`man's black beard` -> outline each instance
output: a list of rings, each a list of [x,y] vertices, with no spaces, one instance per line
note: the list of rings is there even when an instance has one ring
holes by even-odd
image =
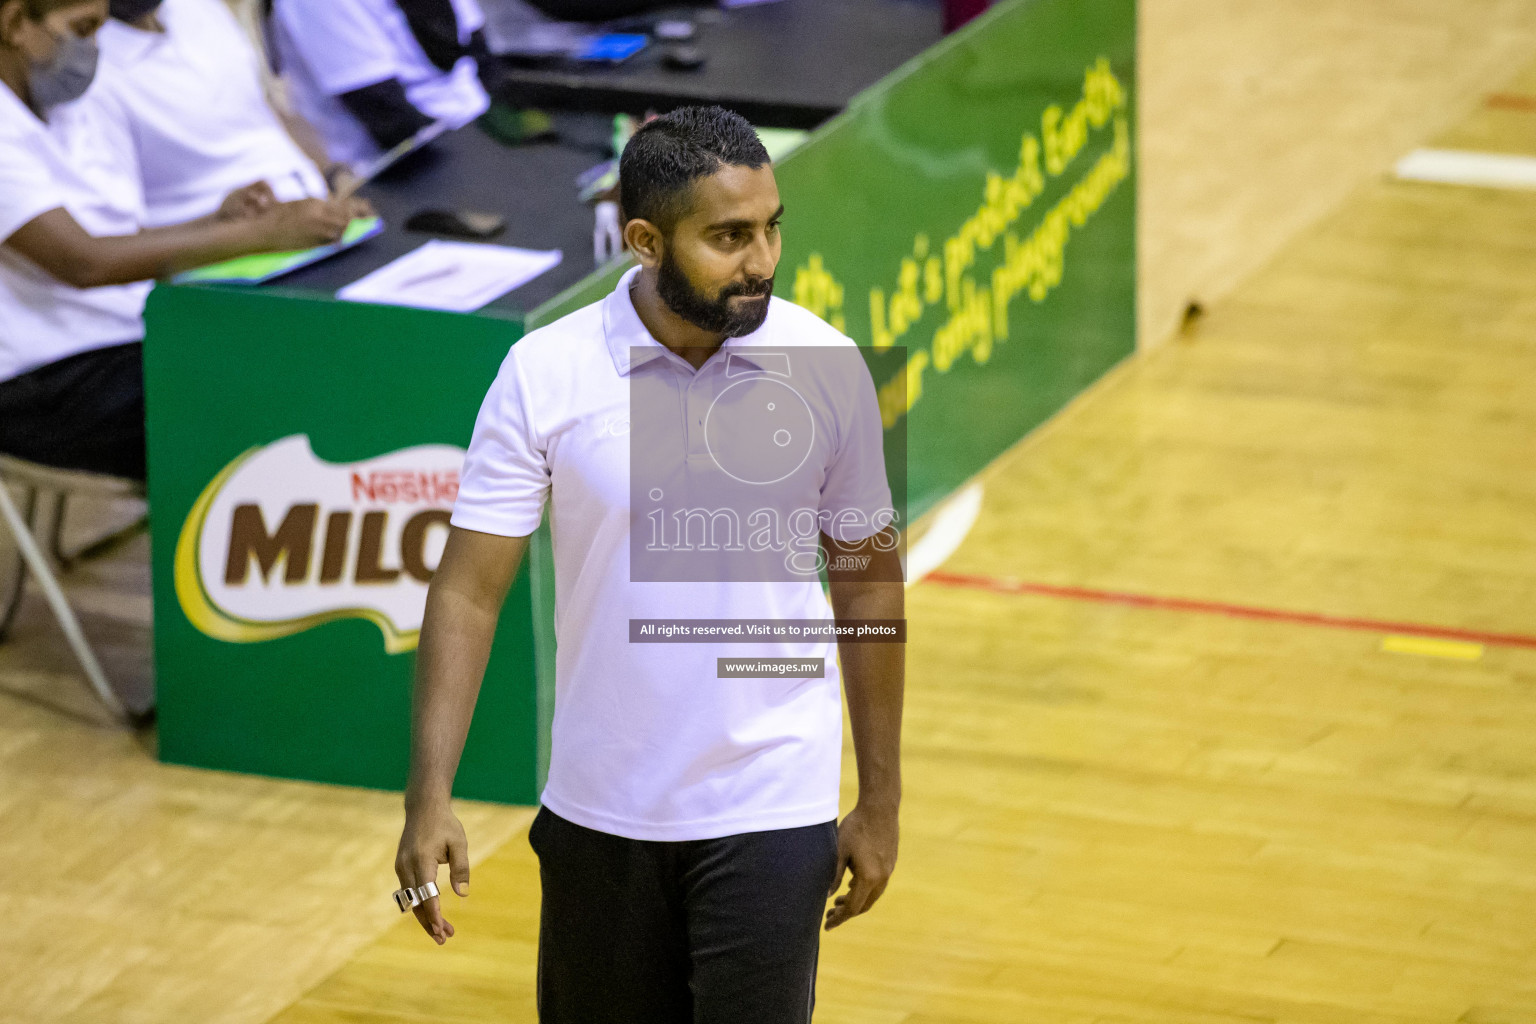
[[[756,331],[766,320],[773,288],[772,277],[752,286],[735,283],[725,286],[717,298],[712,300],[697,291],[674,261],[670,252],[665,253],[658,269],[657,286],[658,294],[666,306],[679,317],[704,331],[722,334],[727,337],[740,337]],[[747,304],[742,308],[733,307],[730,300],[735,296],[762,296],[762,301]]]

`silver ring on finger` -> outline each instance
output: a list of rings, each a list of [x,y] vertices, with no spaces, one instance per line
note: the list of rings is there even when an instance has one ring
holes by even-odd
[[[439,889],[435,882],[430,881],[419,887],[407,887],[396,890],[392,895],[401,913],[405,912],[430,900],[439,896]]]

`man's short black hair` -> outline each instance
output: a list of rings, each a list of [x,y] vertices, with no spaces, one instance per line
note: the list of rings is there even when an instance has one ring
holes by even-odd
[[[750,124],[740,115],[717,106],[685,106],[643,124],[625,147],[620,160],[620,200],[624,218],[648,220],[669,233],[684,210],[687,195],[694,183],[730,164],[758,169],[769,162],[769,155]]]

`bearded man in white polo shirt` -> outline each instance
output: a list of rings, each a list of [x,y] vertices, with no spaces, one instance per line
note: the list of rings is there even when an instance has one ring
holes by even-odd
[[[539,857],[543,891],[538,972],[539,1019],[547,1024],[801,1023],[811,1019],[819,934],[867,910],[883,892],[896,862],[903,644],[849,642],[811,627],[869,621],[899,626],[903,615],[901,573],[875,390],[857,346],[811,313],[771,295],[783,208],[766,152],[746,121],[719,108],[683,108],[644,125],[620,160],[625,242],[639,261],[610,296],[529,335],[513,346],[482,406],[467,457],[451,532],[429,594],[418,659],[407,817],[395,868],[406,889],[425,888],[445,862],[458,895],[468,894],[466,839],[448,801],[502,600],[548,503],[556,574],[557,681],[549,774],[529,839]],[[842,677],[847,696],[859,778],[858,804],[838,823]],[[439,945],[454,934],[430,889],[414,912]],[[825,908],[850,871],[850,888]]]

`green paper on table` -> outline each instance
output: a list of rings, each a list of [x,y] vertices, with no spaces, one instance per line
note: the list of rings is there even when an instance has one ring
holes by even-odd
[[[352,219],[339,242],[304,250],[286,252],[253,254],[202,267],[179,274],[172,279],[173,283],[214,282],[246,284],[260,284],[349,248],[382,232],[384,224],[379,216]]]

